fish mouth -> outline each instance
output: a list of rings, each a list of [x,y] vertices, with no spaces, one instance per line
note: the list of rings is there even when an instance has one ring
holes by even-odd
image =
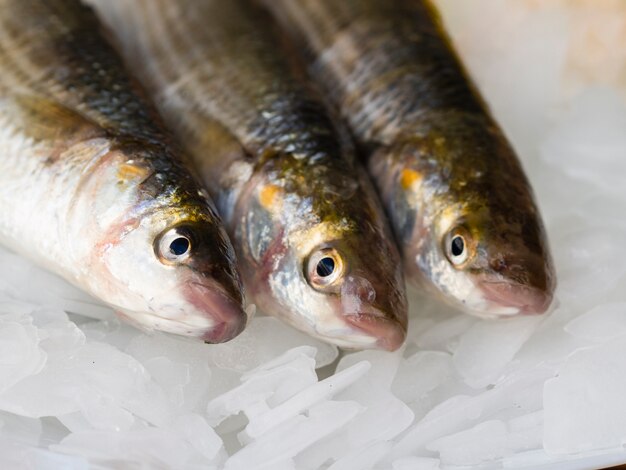
[[[395,351],[404,343],[407,331],[405,326],[396,320],[392,319],[380,312],[376,311],[370,312],[361,312],[344,315],[345,321],[351,326],[368,336],[376,339],[375,347],[389,351]]]
[[[498,281],[483,281],[479,283],[479,287],[486,301],[491,302],[505,309],[510,309],[512,314],[518,313],[524,315],[537,315],[545,313],[549,308],[553,299],[553,294],[537,287],[512,282]]]
[[[212,320],[212,326],[206,329],[198,335],[206,343],[213,344],[226,342],[234,338],[242,332],[247,324],[248,316],[241,303],[231,297],[220,289],[192,281],[187,283],[183,290],[183,297],[200,312],[203,317]]]

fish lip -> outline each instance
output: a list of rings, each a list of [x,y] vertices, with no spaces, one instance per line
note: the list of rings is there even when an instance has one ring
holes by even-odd
[[[532,286],[522,284],[515,282],[483,280],[479,283],[479,287],[485,299],[500,306],[518,309],[518,313],[524,315],[539,315],[545,313],[549,308],[552,303],[553,297],[552,292]]]
[[[125,321],[141,330],[150,332],[155,330],[179,336],[187,336],[196,337],[203,334],[195,332],[199,330],[199,325],[195,323],[159,315],[154,312],[143,312],[126,310],[118,307],[115,311],[116,315]],[[154,327],[153,323],[157,319],[158,326]]]
[[[399,321],[390,318],[382,312],[375,309],[368,310],[343,315],[345,321],[351,326],[368,335],[377,339],[376,344],[377,347],[388,351],[395,351],[403,344],[406,338],[407,329]]]
[[[226,342],[238,336],[245,328],[248,319],[248,315],[241,303],[231,297],[218,287],[194,281],[189,281],[183,289],[183,295],[186,300],[204,315],[214,320],[214,324],[198,336],[206,343],[213,344]]]

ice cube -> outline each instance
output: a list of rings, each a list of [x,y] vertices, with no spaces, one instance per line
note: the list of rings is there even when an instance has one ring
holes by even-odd
[[[440,386],[454,374],[452,359],[449,353],[436,351],[419,351],[410,357],[402,361],[400,365],[392,387],[393,393],[406,403],[410,403],[423,398],[428,393]]]
[[[391,454],[393,458],[405,457],[421,451],[426,444],[440,437],[450,434],[463,427],[480,417],[483,411],[483,404],[468,396],[460,395],[449,399],[435,407],[420,421],[410,428],[394,446]]]
[[[49,363],[38,374],[27,377],[0,395],[0,408],[22,415],[33,417],[62,415],[80,410],[82,402],[85,411],[90,409],[86,397],[99,395],[108,398],[118,406],[139,417],[155,424],[165,424],[171,420],[171,408],[162,390],[152,381],[143,367],[131,357],[104,343],[88,342],[74,354]]]
[[[453,361],[456,368],[467,384],[475,388],[481,388],[496,381],[505,367],[513,358],[538,325],[543,319],[539,317],[520,317],[516,318],[493,320],[482,320],[473,325],[460,339],[459,345],[454,354]]]
[[[222,440],[202,416],[195,414],[188,414],[177,417],[173,424],[172,429],[186,439],[194,449],[210,461],[215,461],[216,458],[223,457],[223,444]]]
[[[42,425],[39,419],[35,419],[19,416],[10,413],[0,412],[0,435],[2,439],[13,441],[28,445],[36,446],[39,442],[42,432]]]
[[[55,470],[61,468],[65,470],[87,470],[91,468],[87,460],[81,457],[65,455],[38,448],[33,445],[27,445],[7,439],[0,440],[0,458],[3,468],[20,469]]]
[[[308,411],[307,415],[298,415],[279,425],[256,440],[252,442],[236,453],[226,462],[225,469],[229,470],[254,468],[259,470],[274,468],[276,464],[280,463],[292,458],[304,449],[325,436],[330,435],[347,424],[363,409],[361,405],[353,402],[341,402],[327,401],[313,407]]]
[[[364,470],[370,470],[388,453],[391,447],[391,443],[384,441],[378,441],[367,447],[356,450],[338,460],[327,468],[330,470],[351,470],[355,469]]]
[[[350,450],[354,451],[367,448],[377,442],[390,441],[408,427],[414,419],[414,414],[408,406],[396,398],[390,391],[391,386],[402,358],[402,352],[364,351],[346,356],[340,361],[336,376],[356,367],[360,364],[370,364],[370,368],[359,378],[336,395],[336,399],[354,401],[364,406],[364,411],[352,421],[351,426],[343,431],[338,437],[346,444],[343,452],[333,456],[337,458],[343,458]]]
[[[386,389],[390,388],[397,371],[402,358],[402,349],[394,352],[390,352],[373,350],[367,350],[345,355],[340,361],[336,370],[337,373],[351,367],[360,362],[365,361],[370,364],[368,371],[364,376],[364,380],[370,383],[374,383],[381,388]]]
[[[402,362],[395,379],[392,388],[393,393],[401,400],[409,405],[418,421],[436,405],[456,395],[471,393],[471,389],[465,384],[454,368],[451,355],[445,352],[435,351],[419,351]]]
[[[510,432],[506,424],[501,421],[491,420],[479,424],[467,430],[441,438],[430,443],[427,447],[430,450],[439,452],[441,462],[445,465],[457,465],[461,466],[478,465],[487,462],[497,461],[518,451],[528,449],[528,443],[526,437]]]
[[[207,415],[210,425],[216,425],[220,423],[226,418],[243,411],[251,417],[269,410],[268,404],[278,404],[317,382],[317,377],[314,370],[315,364],[313,357],[316,351],[308,345],[288,351],[278,358],[243,376],[241,385],[234,388],[210,401],[207,408]]]
[[[190,445],[171,431],[157,428],[146,428],[123,432],[88,431],[70,434],[59,444],[50,445],[50,450],[57,452],[84,457],[92,460],[108,462],[116,467],[128,467],[143,466],[157,468],[185,468],[186,463],[198,456]]]
[[[32,323],[32,318],[26,315],[14,314],[6,312],[4,317],[0,318],[0,392],[8,389],[25,378],[38,373],[44,366],[47,356],[40,346],[40,339],[37,328]]]
[[[615,247],[620,246],[626,238],[626,230],[615,226],[601,225],[591,227],[583,227],[558,238],[553,242],[555,260],[559,269],[559,294],[564,300],[579,302],[590,299],[601,302],[604,293],[613,288],[626,274],[626,263],[615,263]]]
[[[570,321],[565,327],[565,331],[576,337],[593,342],[603,342],[626,334],[626,302],[618,302],[600,305],[588,312]]]
[[[46,446],[53,443],[59,443],[63,439],[69,435],[70,431],[57,417],[49,416],[40,419],[42,429],[42,433],[40,441],[41,444]]]
[[[417,345],[422,349],[447,351],[453,353],[458,344],[458,337],[462,334],[470,329],[479,319],[465,314],[457,314],[443,321],[437,323],[432,327],[423,332],[417,339]]]
[[[166,393],[171,403],[177,407],[181,407],[185,404],[184,395],[184,387],[190,383],[190,366],[184,363],[175,362],[166,357],[156,357],[148,360],[144,363],[146,369],[152,377],[161,387]]]
[[[413,413],[407,405],[392,395],[382,387],[366,382],[361,379],[336,396],[336,400],[350,400],[358,403],[363,406],[363,411],[350,422],[350,424],[332,435],[317,442],[296,457],[296,463],[303,468],[317,468],[322,467],[324,463],[331,461],[342,461],[345,457],[349,463],[353,457],[381,442],[390,442],[410,425],[414,417]],[[375,388],[368,393],[362,393],[362,389]],[[381,452],[381,458],[388,452]]]
[[[248,325],[243,333],[233,340],[223,344],[215,345],[209,350],[209,356],[214,365],[222,369],[228,369],[240,372],[246,372],[284,353],[290,349],[304,345],[309,345],[316,349],[316,359],[317,367],[322,367],[333,362],[339,353],[336,347],[313,338],[289,326],[274,317],[255,316]]]
[[[384,398],[379,399],[377,403],[369,406],[359,415],[355,418],[342,437],[345,442],[347,448],[354,449],[364,449],[378,442],[386,442],[391,441],[410,426],[414,419],[414,414],[407,405],[388,393]]]
[[[38,335],[40,338],[40,347],[45,353],[49,361],[54,362],[75,353],[85,342],[85,335],[68,317],[64,312],[56,309],[38,308],[32,314],[32,319],[33,323],[38,329]]]
[[[133,414],[126,410],[112,397],[105,396],[100,394],[81,394],[76,397],[77,403],[82,414],[93,429],[101,430],[124,431],[130,429],[135,421]]]
[[[91,424],[80,411],[79,411],[69,413],[57,416],[56,418],[60,424],[68,430],[73,433],[77,433],[85,431],[90,431],[94,429]],[[61,439],[59,439],[55,442],[59,443]]]
[[[209,356],[212,345],[208,345],[186,338],[157,333],[152,335],[140,335],[131,340],[126,351],[142,363],[157,383],[161,386],[168,396],[171,402],[184,411],[192,411],[199,407],[205,408],[206,404],[209,382],[214,371],[219,376],[221,371],[217,368],[213,371],[209,367]],[[216,378],[215,382],[219,381],[220,377]]]
[[[435,458],[421,457],[412,456],[414,457],[407,457],[398,459],[393,461],[392,470],[440,470],[440,460]]]
[[[29,448],[26,452],[26,458],[20,462],[26,468],[33,468],[39,470],[56,470],[60,468],[67,470],[88,470],[93,467],[87,460],[79,456],[72,456],[48,451],[45,449]],[[18,468],[17,466],[12,468]]]
[[[396,443],[391,454],[393,458],[399,458],[411,455],[419,455],[428,443],[443,437],[460,432],[476,424],[479,419],[483,420],[505,409],[515,410],[517,414],[521,415],[536,411],[541,407],[541,392],[545,380],[553,375],[553,371],[549,368],[538,367],[528,370],[519,370],[509,375],[494,386],[474,396],[461,395],[455,396],[434,407],[418,422],[410,428]]]
[[[587,346],[588,342],[575,337],[565,332],[564,326],[579,314],[572,308],[568,306],[561,306],[542,322],[516,356],[515,361],[507,366],[506,370],[531,370],[537,366],[554,368],[554,365],[561,363],[576,350]]]
[[[87,339],[106,343],[122,351],[126,350],[135,338],[147,335],[145,333],[123,322],[116,318],[102,321],[92,321],[81,324],[80,327]]]
[[[370,366],[369,362],[361,361],[343,370],[324,380],[309,386],[278,405],[255,416],[250,416],[250,422],[245,430],[247,437],[258,438],[274,427],[303,412],[314,405],[330,398],[355,382],[369,370]]]
[[[519,416],[508,421],[508,428],[510,433],[516,436],[526,449],[541,448],[542,444],[544,413],[542,409],[525,415]]]
[[[315,469],[324,468],[351,452],[353,450],[345,444],[346,435],[348,428],[352,426],[352,421],[349,426],[345,426],[336,432],[322,438],[297,454],[293,459],[297,469]]]
[[[83,315],[94,318],[103,319],[111,318],[113,314],[111,308],[106,306],[100,301],[92,297],[77,287],[72,285],[57,275],[38,266],[30,261],[12,254],[5,252],[8,264],[12,268],[6,272],[10,277],[8,282],[11,286],[10,290],[13,296],[20,299],[24,299],[35,304],[44,305],[51,308]],[[4,274],[0,273],[0,280],[4,278]]]
[[[626,353],[626,344],[622,338],[616,338],[605,344],[600,346],[575,352],[558,371],[558,376],[547,381],[544,388],[544,447],[549,454],[573,453],[586,451],[621,447],[626,441],[626,408],[623,404],[623,398],[626,387],[626,364],[623,359]]]

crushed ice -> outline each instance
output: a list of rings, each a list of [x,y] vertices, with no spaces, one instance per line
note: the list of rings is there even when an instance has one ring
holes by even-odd
[[[241,336],[226,345],[208,346],[164,335],[149,336],[118,322],[109,310],[52,275],[0,249],[0,466],[8,468],[125,468],[143,464],[144,468],[309,469],[432,469],[469,466],[517,468],[532,465],[602,466],[626,461],[626,423],[626,264],[622,258],[626,241],[626,131],[626,52],[626,10],[620,1],[540,2],[529,0],[517,2],[439,0],[442,10],[469,68],[522,156],[546,220],[559,275],[558,305],[550,316],[492,322],[466,316],[412,294],[411,324],[407,344],[396,353],[366,351],[338,356],[337,349],[289,328],[273,318],[258,316]]]

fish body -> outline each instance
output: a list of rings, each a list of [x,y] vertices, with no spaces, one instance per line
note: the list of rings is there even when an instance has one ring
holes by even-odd
[[[128,63],[135,66],[165,118],[190,154],[209,188],[233,240],[247,291],[263,311],[280,316],[293,326],[342,347],[395,349],[405,340],[407,308],[399,256],[378,200],[364,170],[357,164],[348,143],[336,129],[319,97],[305,84],[304,75],[290,64],[274,31],[267,27],[270,18],[261,10],[244,1],[198,0],[104,0],[95,2],[115,32]]]
[[[146,329],[156,329],[199,338],[209,342],[223,342],[237,335],[246,324],[240,282],[231,245],[207,194],[184,165],[179,151],[159,122],[159,118],[125,70],[115,52],[99,33],[100,26],[94,13],[76,0],[0,0],[0,243],[22,253],[112,306],[121,316]]]
[[[288,34],[296,40],[311,73],[347,124],[367,162],[368,169],[378,188],[403,256],[407,279],[416,286],[424,287],[456,305],[478,315],[489,316],[542,313],[550,306],[555,286],[555,276],[544,228],[528,181],[514,151],[487,108],[451,46],[434,8],[425,0],[262,0]]]

